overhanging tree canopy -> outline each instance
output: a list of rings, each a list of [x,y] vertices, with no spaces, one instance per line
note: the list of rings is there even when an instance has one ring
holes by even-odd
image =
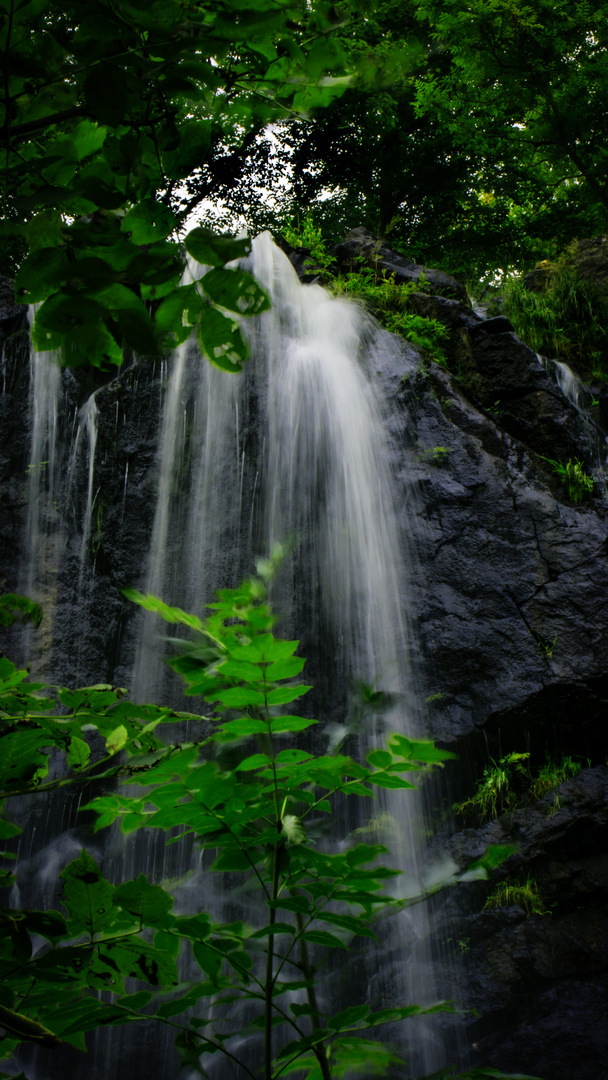
[[[282,195],[284,213],[311,211],[332,237],[359,223],[382,233],[392,225],[389,241],[404,244],[409,255],[465,278],[502,268],[526,266],[565,247],[572,239],[605,230],[608,218],[608,17],[600,0],[530,0],[470,0],[379,0],[363,23],[339,29],[340,41],[359,70],[352,88],[312,120],[291,126],[264,159],[263,148],[250,148],[251,162],[232,202],[258,226],[268,222],[268,211],[251,197],[262,172],[292,172],[293,186]]]
[[[332,32],[356,7],[352,2],[337,9],[320,2],[264,0],[119,0],[0,0],[0,45],[5,69],[0,112],[5,233],[24,236],[29,253],[18,269],[15,290],[20,303],[40,303],[33,338],[38,349],[62,348],[70,364],[120,364],[124,343],[141,352],[155,353],[181,342],[196,324],[201,346],[211,360],[227,370],[239,370],[247,351],[231,313],[255,314],[268,305],[266,297],[253,280],[224,264],[248,252],[248,242],[218,237],[199,227],[182,237],[185,221],[199,195],[189,198],[182,182],[203,164],[224,174],[234,165],[234,155],[273,119],[300,115],[329,101],[346,83],[344,54]],[[212,267],[199,288],[178,287],[184,264],[180,237],[193,258]],[[144,301],[162,300],[153,317]]]

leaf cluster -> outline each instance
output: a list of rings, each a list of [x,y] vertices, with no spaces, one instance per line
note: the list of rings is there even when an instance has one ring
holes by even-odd
[[[400,1058],[393,1049],[366,1037],[369,1029],[450,1006],[444,1003],[373,1010],[365,1003],[330,1012],[318,1002],[316,974],[328,956],[350,953],[357,938],[374,939],[377,915],[404,906],[386,888],[399,871],[383,864],[384,845],[355,840],[332,846],[323,827],[338,797],[374,798],[379,791],[414,787],[409,775],[453,757],[427,740],[392,735],[386,747],[369,750],[364,764],[342,753],[318,755],[292,741],[316,722],[286,709],[305,695],[310,686],[298,681],[305,661],[297,655],[298,642],[276,638],[262,578],[249,579],[236,589],[221,591],[206,621],[134,591],[129,596],[170,623],[188,626],[193,640],[171,662],[185,679],[188,693],[202,696],[211,711],[207,737],[197,744],[166,745],[155,731],[185,714],[127,703],[121,691],[104,685],[71,692],[31,682],[7,660],[0,661],[0,737],[4,742],[0,797],[101,780],[103,789],[82,809],[96,816],[96,830],[117,822],[126,834],[141,828],[162,829],[171,844],[191,836],[212,872],[229,874],[233,893],[240,881],[248,896],[247,921],[219,922],[203,910],[191,915],[175,915],[171,894],[143,876],[116,886],[106,879],[86,850],[62,871],[62,910],[39,912],[4,909],[0,914],[1,1024],[8,1033],[1,1050],[8,1056],[21,1039],[51,1048],[62,1040],[83,1049],[85,1033],[97,1027],[153,1018],[176,1029],[176,1045],[185,1063],[197,1068],[206,1055],[219,1053],[236,1062],[244,1035],[259,1033],[264,1041],[264,1080],[297,1072],[313,1080],[361,1072],[380,1076]],[[513,850],[495,847],[468,869],[469,876],[484,877]],[[52,780],[50,752],[63,756],[69,769]],[[235,1026],[233,1003],[238,1000],[249,1007],[246,1026]],[[8,845],[20,830],[5,814],[0,825]],[[246,1060],[239,1061],[246,1075],[253,1075]]]
[[[220,0],[213,4],[167,0],[151,5],[135,0],[117,6],[109,0],[56,2],[2,0],[0,7],[0,45],[5,73],[0,109],[5,237],[22,237],[29,251],[19,268],[15,288],[17,302],[40,305],[33,329],[37,349],[62,349],[65,363],[106,367],[121,363],[123,347],[154,355],[183,340],[184,327],[196,325],[203,353],[225,370],[239,370],[247,353],[235,317],[263,310],[268,300],[251,278],[224,265],[248,252],[248,243],[191,229],[184,243],[192,258],[212,268],[202,288],[176,294],[185,264],[180,238],[195,201],[188,198],[183,182],[207,163],[211,168],[277,117],[300,116],[330,100],[347,85],[344,56],[332,32],[357,5],[344,3],[340,11],[320,3],[277,6],[274,0]],[[160,321],[150,309],[150,301],[164,300]]]

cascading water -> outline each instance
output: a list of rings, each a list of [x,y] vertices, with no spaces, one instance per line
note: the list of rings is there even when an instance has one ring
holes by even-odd
[[[200,611],[218,587],[235,585],[251,569],[256,555],[269,551],[275,541],[289,541],[293,548],[274,586],[274,601],[293,635],[300,637],[315,688],[308,711],[331,726],[336,740],[348,736],[353,684],[358,680],[385,691],[389,704],[355,735],[366,749],[387,730],[423,734],[415,684],[415,649],[407,611],[408,581],[413,572],[406,532],[410,491],[395,486],[390,467],[391,446],[385,422],[388,408],[377,385],[372,328],[357,306],[331,297],[319,286],[302,287],[290,263],[265,234],[254,242],[250,268],[271,296],[272,310],[244,325],[252,355],[243,374],[230,377],[208,365],[192,342],[184,344],[173,358],[158,439],[156,506],[144,581],[128,581],[188,610]],[[386,938],[357,973],[373,1007],[435,999],[424,906],[396,917]],[[163,1077],[175,1068],[169,1045],[146,1047],[146,1039],[122,1028],[98,1035],[86,1069],[90,1079],[142,1080],[164,1055]],[[422,811],[412,792],[384,801],[369,828],[390,833],[394,863],[407,872],[397,885],[400,894],[416,895],[423,872],[418,864]],[[165,848],[162,838],[114,838],[106,851],[105,871],[112,877],[130,878],[142,870],[156,880],[192,872],[192,852]],[[156,625],[145,616],[139,625],[131,684],[135,700],[167,700],[178,693],[158,659],[161,648]],[[81,412],[71,474],[73,482],[82,444],[87,441],[88,461],[79,553],[80,593],[84,603],[88,586],[84,572],[96,491],[96,401],[92,397]],[[426,1074],[442,1064],[442,1052],[430,1023],[404,1033],[413,1043],[411,1075]],[[185,911],[222,900],[196,893],[201,877],[197,870],[177,900]],[[30,553],[40,559],[41,531],[32,509]],[[124,502],[129,473],[127,460],[121,497]],[[50,418],[38,439],[42,445],[51,428]]]
[[[381,401],[373,381],[373,352],[362,347],[366,321],[357,306],[334,298],[318,286],[303,287],[285,256],[266,233],[254,242],[250,268],[272,298],[272,307],[249,331],[252,355],[245,375],[228,378],[202,361],[193,345],[183,346],[176,357],[166,400],[161,439],[159,488],[145,591],[198,612],[219,585],[233,585],[251,567],[254,554],[292,537],[295,549],[276,586],[275,602],[289,622],[289,632],[307,638],[303,652],[311,658],[321,719],[344,721],[348,706],[348,685],[357,679],[382,688],[397,704],[371,722],[381,729],[422,733],[410,654],[413,646],[406,616],[407,574],[404,562],[405,539],[400,530]],[[409,956],[399,949],[374,969],[369,991],[380,999],[388,991],[378,970],[385,970],[392,1000],[401,993],[405,1000],[434,997],[428,956],[424,955],[425,920],[420,910],[402,928],[421,964],[405,978]],[[409,876],[399,887],[412,895],[421,890],[415,852],[419,845],[420,811],[408,796],[389,800],[379,816],[398,822],[399,862]],[[142,618],[133,689],[139,699],[163,696],[165,676],[158,664],[159,643],[149,617]],[[438,1062],[426,1029],[417,1050],[418,1066],[427,1071]],[[404,519],[407,491],[397,496]],[[364,733],[367,746],[381,730]]]
[[[27,475],[27,509],[26,540],[27,556],[22,567],[20,588],[25,595],[44,598],[46,615],[44,630],[48,632],[49,614],[55,603],[55,571],[59,557],[59,516],[56,505],[58,416],[61,384],[61,370],[53,354],[46,352],[38,353],[31,349],[30,389],[31,447]],[[26,631],[26,649],[29,655],[35,646],[32,632]],[[33,308],[30,314],[30,322],[33,316]]]
[[[608,496],[608,439],[603,430],[594,422],[591,410],[594,396],[566,362],[555,359],[549,359],[537,353],[538,360],[550,377],[554,380],[565,399],[571,403],[584,420],[588,430],[590,444],[592,448],[595,479],[601,484]]]

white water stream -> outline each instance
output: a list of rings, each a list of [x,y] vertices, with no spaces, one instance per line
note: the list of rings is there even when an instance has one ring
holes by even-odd
[[[250,339],[251,357],[244,373],[229,377],[203,361],[192,343],[182,346],[175,357],[165,401],[159,456],[159,481],[152,539],[144,590],[198,613],[220,585],[234,585],[252,566],[254,555],[270,551],[274,543],[292,539],[294,550],[275,587],[275,602],[287,619],[290,634],[304,636],[313,652],[313,678],[321,680],[320,720],[332,721],[335,738],[347,734],[348,687],[358,680],[389,693],[394,704],[381,715],[371,716],[358,738],[364,751],[386,732],[423,733],[410,656],[413,647],[408,622],[408,582],[406,522],[408,492],[396,490],[389,466],[390,450],[384,422],[386,408],[375,380],[373,352],[364,346],[367,320],[357,305],[332,297],[319,286],[302,286],[285,256],[265,233],[255,241],[249,267],[271,296],[272,309],[243,329]],[[368,993],[375,1004],[428,1002],[435,998],[423,907],[395,921],[393,945],[368,963]],[[401,896],[420,892],[418,857],[423,829],[420,805],[414,792],[389,794],[371,814],[375,838],[389,832],[393,862],[406,872],[396,887]],[[164,698],[168,692],[167,675],[158,661],[162,628],[152,616],[142,616],[132,691],[139,700]],[[416,1034],[415,1071],[429,1072],[442,1062],[430,1025],[423,1023]]]
[[[330,727],[336,740],[347,736],[354,710],[351,689],[358,679],[390,694],[390,706],[366,718],[355,734],[364,753],[387,731],[424,734],[416,689],[408,598],[413,568],[406,532],[411,492],[395,484],[390,468],[391,446],[386,420],[389,406],[381,394],[369,322],[356,305],[330,296],[318,286],[302,286],[288,260],[266,234],[255,240],[249,267],[271,296],[272,310],[242,326],[251,346],[251,359],[238,377],[219,372],[202,359],[194,343],[183,344],[171,361],[158,440],[158,472],[153,529],[148,553],[141,551],[142,580],[133,583],[171,603],[199,613],[218,587],[235,585],[277,541],[294,545],[274,587],[274,603],[286,618],[278,632],[303,638],[302,654],[310,658],[316,716]],[[356,977],[373,1008],[436,1000],[424,907],[420,904],[394,919],[376,948],[357,958]],[[42,462],[49,459],[48,488],[52,502],[59,372],[55,364],[39,366],[33,358],[34,421],[28,526],[31,591],[36,596],[34,569],[46,557],[40,515]],[[344,828],[367,827],[391,848],[390,863],[405,871],[395,890],[402,895],[415,895],[421,887],[422,809],[415,793],[402,792],[364,810],[370,821],[342,823]],[[92,396],[80,411],[66,487],[69,496],[86,452],[86,494],[80,496],[79,592],[83,605],[89,601],[88,559],[96,494],[97,404]],[[138,834],[135,842],[116,839],[109,845],[107,868],[124,879],[143,871],[156,880],[185,873],[193,868],[189,851],[177,863],[178,845],[166,850],[161,838]],[[141,616],[131,686],[135,700],[167,700],[176,694],[175,681],[161,662],[161,629],[153,618]],[[135,1051],[129,1029],[113,1029],[98,1036],[86,1070],[93,1080],[143,1078],[150,1052]],[[404,1027],[404,1043],[412,1046],[410,1075],[425,1075],[443,1064],[443,1049],[432,1022]],[[186,907],[205,906],[209,879],[196,872],[180,901]],[[163,1044],[152,1057],[171,1062],[171,1053]],[[134,482],[125,465],[123,499]],[[48,845],[48,859],[54,858],[55,840]]]

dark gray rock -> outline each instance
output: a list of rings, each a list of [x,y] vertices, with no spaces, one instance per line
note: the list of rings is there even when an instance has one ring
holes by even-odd
[[[607,509],[602,501],[573,506],[540,459],[505,429],[504,414],[493,415],[473,404],[466,388],[436,365],[411,372],[401,390],[409,419],[409,438],[415,461],[400,463],[404,478],[414,473],[418,481],[419,509],[415,530],[419,564],[414,576],[424,679],[430,693],[442,694],[431,706],[434,736],[450,743],[484,729],[495,757],[499,750],[521,749],[510,742],[537,734],[542,743],[554,729],[572,732],[581,753],[602,744],[606,733],[597,725],[605,712],[608,663],[608,615],[603,584],[608,580]],[[571,414],[564,401],[561,412],[566,419]]]
[[[394,252],[364,228],[360,227],[353,230],[332,251],[342,269],[350,270],[360,269],[362,263],[377,271],[383,271],[400,283],[418,282],[423,273],[431,293],[436,293],[466,302],[467,296],[466,289],[447,273],[418,264]]]
[[[515,335],[509,320],[502,316],[484,321],[464,305],[446,298],[416,292],[410,299],[410,305],[417,314],[436,319],[448,328],[450,335],[445,348],[451,370],[457,373],[465,392],[473,403],[500,415],[500,426],[520,442],[540,455],[564,461],[577,457],[589,464],[596,458],[598,435],[593,426],[584,420],[572,404],[566,402],[559,389],[542,366],[536,354]]]
[[[600,767],[580,773],[528,808],[513,811],[475,831],[470,829],[453,836],[446,847],[460,867],[479,856],[487,844],[516,844],[516,852],[494,873],[492,881],[457,885],[451,894],[439,925],[438,934],[455,933],[464,949],[457,994],[467,1008],[478,1011],[479,1019],[470,1018],[468,1024],[473,1064],[491,1064],[506,1071],[526,1071],[550,1080],[600,1080],[608,1075],[605,1057],[608,992],[608,850],[605,837],[608,823],[608,768]],[[546,905],[547,915],[527,915],[519,906],[483,910],[488,893],[503,879],[532,882]]]

